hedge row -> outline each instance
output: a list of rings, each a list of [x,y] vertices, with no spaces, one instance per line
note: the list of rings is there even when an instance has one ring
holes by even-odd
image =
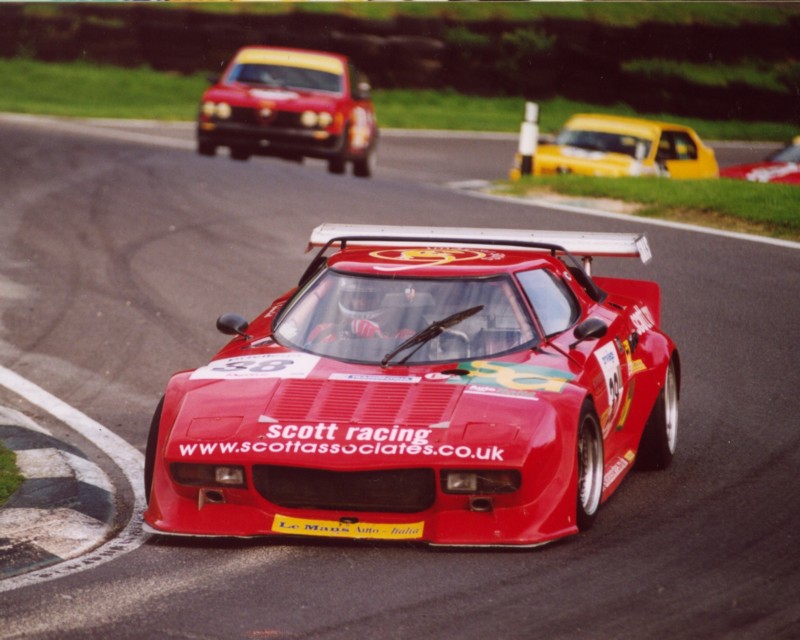
[[[800,60],[800,16],[789,19],[785,25],[746,24],[730,27],[646,23],[634,28],[543,17],[526,22],[492,21],[464,23],[445,18],[417,18],[401,16],[389,21],[370,21],[341,14],[321,14],[298,11],[277,15],[249,14],[218,14],[149,5],[69,4],[40,16],[26,11],[22,5],[0,5],[0,57],[26,55],[48,61],[84,60],[132,67],[148,65],[156,69],[183,73],[219,71],[235,50],[244,44],[268,44],[336,51],[349,55],[367,72],[376,88],[452,88],[470,94],[523,96],[529,99],[544,99],[559,95],[575,100],[605,104],[625,102],[640,112],[666,112],[683,116],[720,119],[800,121],[800,73],[786,75],[787,92],[773,91],[742,84],[717,87],[696,84],[676,76],[658,77],[623,71],[625,60],[657,58],[703,63],[714,61],[731,65],[746,57],[781,63]]]

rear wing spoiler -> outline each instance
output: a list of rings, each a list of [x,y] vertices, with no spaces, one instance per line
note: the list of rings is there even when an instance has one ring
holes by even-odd
[[[547,251],[554,255],[565,255],[574,266],[573,272],[589,295],[598,302],[606,298],[606,294],[591,278],[591,262],[593,257],[601,256],[618,257],[639,257],[646,264],[652,257],[646,237],[642,234],[633,234],[492,229],[449,227],[429,227],[325,223],[312,230],[307,251],[315,247],[321,247],[299,282],[302,286],[325,262],[324,253],[331,247],[346,248],[347,244],[365,246],[411,246],[423,244],[428,247],[446,247],[461,244],[491,248],[504,247],[536,251]],[[581,257],[583,264],[577,262],[576,255]]]
[[[447,227],[394,226],[386,225],[337,224],[325,223],[312,230],[307,250],[310,251],[313,247],[342,246],[346,244],[377,245],[408,245],[424,243],[428,246],[449,246],[456,242],[489,247],[507,246],[522,249],[543,250],[580,256],[586,262],[594,257],[639,257],[646,265],[652,257],[646,235],[639,234],[503,229]]]

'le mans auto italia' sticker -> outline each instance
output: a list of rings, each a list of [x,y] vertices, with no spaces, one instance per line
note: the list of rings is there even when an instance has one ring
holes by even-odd
[[[424,521],[399,524],[367,523],[363,522],[345,523],[338,521],[302,519],[276,514],[272,527],[272,532],[296,535],[321,536],[339,538],[376,539],[390,540],[417,539],[422,537],[424,526]]]
[[[214,361],[203,367],[197,369],[191,375],[191,380],[212,379],[244,379],[280,377],[285,379],[290,378],[306,378],[320,360],[318,356],[302,353],[281,353],[273,354],[251,355],[218,360]]]

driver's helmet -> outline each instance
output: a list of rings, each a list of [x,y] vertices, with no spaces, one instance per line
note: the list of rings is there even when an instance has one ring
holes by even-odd
[[[340,292],[339,307],[342,314],[351,319],[373,319],[380,314],[384,292],[376,282],[362,279],[345,282]]]

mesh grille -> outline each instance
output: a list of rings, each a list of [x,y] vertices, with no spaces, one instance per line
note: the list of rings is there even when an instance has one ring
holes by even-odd
[[[331,510],[386,512],[401,512],[405,513],[422,511],[433,505],[436,492],[435,472],[431,469],[416,469],[346,472],[278,466],[256,465],[253,469],[254,484],[259,493],[267,500],[281,507]]]

